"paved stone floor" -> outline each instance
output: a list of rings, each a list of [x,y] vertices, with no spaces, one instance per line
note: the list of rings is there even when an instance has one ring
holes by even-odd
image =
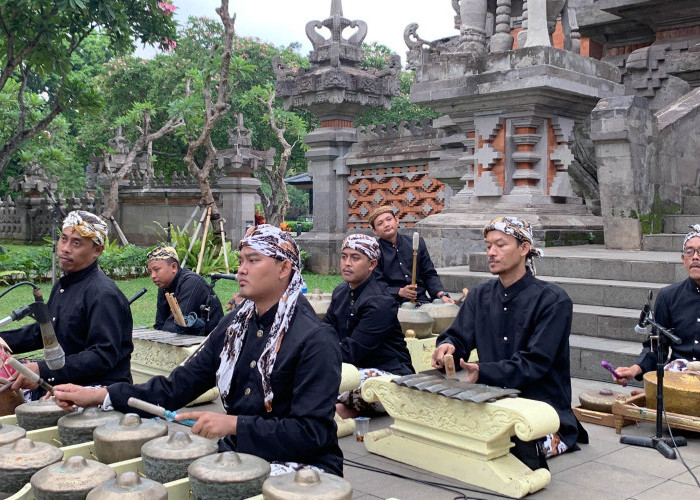
[[[553,480],[547,488],[528,497],[539,500],[560,499],[582,500],[627,499],[649,500],[674,499],[700,499],[700,490],[680,460],[668,460],[655,450],[620,444],[615,429],[584,423],[590,437],[590,445],[582,445],[582,450],[551,459],[549,465]],[[499,497],[457,481],[369,453],[352,435],[339,439],[345,458],[414,478],[472,489],[450,492],[408,480],[359,469],[346,463],[344,471],[346,479],[352,483],[354,490],[353,498],[362,500],[393,498],[404,500],[447,500],[460,497],[460,492],[470,499],[494,499]],[[673,433],[688,438],[688,446],[680,448],[681,455],[694,474],[700,479],[700,434],[678,431]],[[607,387],[626,392],[618,386],[587,380],[573,379],[573,393],[575,402],[579,393],[585,390]],[[655,434],[655,425],[650,423],[626,426],[622,433],[650,437]],[[391,425],[389,416],[370,420],[370,431]]]

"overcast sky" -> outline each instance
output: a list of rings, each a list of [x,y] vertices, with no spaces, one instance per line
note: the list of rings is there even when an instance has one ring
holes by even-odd
[[[458,34],[454,27],[454,13],[450,0],[343,0],[343,16],[350,20],[364,20],[369,26],[365,43],[377,42],[386,45],[399,54],[404,62],[407,48],[403,40],[403,30],[409,23],[416,22],[420,25],[418,33],[422,39],[431,40]],[[301,55],[308,55],[311,45],[305,33],[306,22],[314,20],[321,21],[329,17],[331,0],[229,0],[229,11],[236,14],[236,31],[239,36],[253,36],[279,46],[299,41],[302,45]],[[219,19],[214,9],[220,5],[220,0],[170,0],[177,8],[176,15],[179,22],[183,25],[189,16],[203,16]],[[347,38],[353,33],[353,29],[347,28],[342,35]],[[321,32],[327,39],[331,35],[325,28]]]

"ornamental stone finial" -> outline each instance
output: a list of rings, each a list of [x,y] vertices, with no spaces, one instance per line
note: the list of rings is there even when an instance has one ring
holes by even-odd
[[[377,106],[389,109],[391,98],[399,93],[399,84],[396,77],[400,69],[400,58],[396,55],[387,61],[387,67],[379,71],[360,68],[358,64],[364,60],[362,45],[367,33],[367,24],[359,19],[351,21],[343,16],[341,0],[331,0],[330,17],[322,21],[310,21],[306,26],[306,33],[313,46],[313,51],[309,54],[310,68],[300,68],[296,72],[286,67],[280,58],[272,62],[276,77],[276,93],[283,98],[285,110],[297,108],[307,109],[321,119],[321,126],[349,127],[357,116],[368,107]],[[346,28],[357,28],[355,32],[346,39],[341,35]],[[327,39],[317,31],[324,27],[330,29],[331,37]]]
[[[361,48],[362,43],[367,33],[367,25],[364,21],[358,20],[350,21],[343,16],[341,0],[332,0],[330,17],[322,21],[310,21],[306,26],[306,33],[314,48],[309,57],[312,63],[324,63],[328,61],[334,67],[339,67],[341,58],[343,63],[352,65],[364,59],[364,53]],[[331,36],[328,40],[319,34],[316,30],[325,27],[331,31]],[[359,29],[347,39],[342,37],[342,33],[347,27]]]

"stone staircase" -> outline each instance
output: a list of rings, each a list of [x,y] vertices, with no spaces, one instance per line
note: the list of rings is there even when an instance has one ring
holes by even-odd
[[[688,277],[679,257],[683,239],[689,224],[700,222],[700,215],[665,216],[664,223],[666,234],[645,236],[643,251],[608,250],[599,245],[544,248],[545,256],[536,261],[537,277],[560,285],[574,301],[574,308],[571,339],[571,373],[573,377],[595,380],[610,381],[609,373],[601,368],[600,361],[605,360],[615,366],[628,366],[637,358],[644,336],[635,333],[634,328],[650,289],[656,296],[662,287]],[[485,253],[471,253],[468,266],[437,269],[447,290],[458,291],[465,287],[471,289],[480,283],[494,277],[488,272],[488,262]]]

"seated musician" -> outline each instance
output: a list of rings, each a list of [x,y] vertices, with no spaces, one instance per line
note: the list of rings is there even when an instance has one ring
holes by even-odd
[[[142,385],[118,384],[98,389],[66,385],[56,387],[56,401],[64,407],[105,404],[123,412],[132,410],[127,405],[128,398],[135,397],[172,410],[180,408],[216,384],[220,390],[225,413],[205,412],[184,412],[177,419],[194,419],[193,433],[206,438],[218,438],[220,451],[233,450],[258,456],[272,463],[272,474],[287,473],[301,467],[308,467],[342,476],[342,453],[338,445],[334,415],[334,409],[341,377],[341,356],[336,333],[320,321],[301,291],[302,279],[298,245],[290,235],[276,227],[264,224],[250,229],[240,245],[240,265],[238,273],[241,292],[245,299],[242,305],[222,320],[188,363],[174,369],[169,377],[155,377]]]
[[[660,291],[655,302],[654,313],[655,321],[666,328],[673,329],[674,334],[682,340],[681,344],[671,345],[670,361],[665,368],[670,371],[684,371],[687,363],[700,360],[700,321],[698,311],[700,288],[700,224],[694,224],[684,238],[681,258],[689,277],[680,282],[667,286]],[[651,347],[649,338],[647,339],[639,356],[633,365],[628,367],[618,367],[614,370],[621,378],[612,377],[620,385],[634,378],[641,380],[644,373],[657,369],[657,353]]]
[[[418,251],[416,271],[416,285],[412,284],[413,241],[410,237],[398,233],[399,221],[390,206],[380,206],[371,213],[368,220],[374,234],[379,237],[380,255],[374,272],[380,284],[400,303],[414,300],[420,303],[426,303],[436,298],[440,298],[444,303],[456,303],[445,290],[432,262],[424,240],[420,237]]]
[[[344,282],[335,288],[324,321],[332,326],[338,334],[342,351],[343,362],[352,364],[359,368],[361,383],[370,377],[393,374],[406,375],[414,372],[402,330],[397,318],[398,304],[377,282],[372,272],[376,265],[380,250],[374,237],[353,233],[344,240],[341,249],[341,272]],[[381,403],[368,403],[361,399],[360,388],[339,394],[336,410],[341,418],[357,417],[362,411],[370,410],[382,412]]]
[[[147,257],[147,266],[153,283],[159,287],[157,301],[156,315],[154,329],[171,332],[186,333],[197,335],[208,334],[215,328],[223,317],[223,312],[221,304],[217,296],[209,287],[202,277],[196,273],[188,269],[180,267],[178,257],[174,248],[167,246],[160,246],[152,250]],[[177,300],[183,317],[188,318],[198,318],[199,321],[188,321],[188,326],[180,326],[175,322],[173,314],[164,293],[172,293]],[[208,311],[202,310],[203,305]]]
[[[560,421],[559,431],[536,443],[524,443],[514,438],[516,445],[512,452],[532,469],[546,466],[545,458],[578,449],[577,442],[587,443],[587,433],[579,424],[571,408],[571,390],[569,344],[573,307],[572,302],[564,290],[555,285],[535,278],[532,258],[541,256],[541,251],[533,247],[533,235],[529,222],[513,217],[501,217],[490,222],[483,230],[487,251],[490,272],[498,277],[474,288],[467,296],[452,326],[439,335],[431,364],[438,369],[444,368],[443,356],[451,353],[468,375],[468,382],[519,389],[522,397],[546,402],[557,411]],[[479,357],[478,363],[467,363],[470,351],[476,347]]]
[[[132,335],[132,316],[127,299],[112,280],[106,276],[98,266],[98,258],[102,253],[108,232],[107,224],[100,218],[89,212],[78,210],[69,213],[64,220],[58,243],[58,259],[63,275],[54,285],[47,304],[57,339],[65,354],[65,366],[56,370],[50,369],[45,361],[31,362],[25,366],[51,384],[70,382],[87,385],[103,385],[119,382],[131,382],[130,357],[133,350]],[[0,335],[16,354],[42,348],[42,337],[37,322],[18,329],[3,331]],[[13,389],[37,389],[38,385],[16,372],[13,376]],[[44,392],[40,389],[31,394],[31,398],[37,399]]]

